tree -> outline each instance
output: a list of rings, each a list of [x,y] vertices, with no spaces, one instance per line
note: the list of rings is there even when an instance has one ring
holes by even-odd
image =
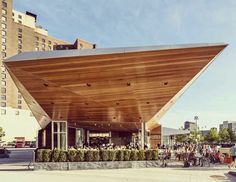
[[[0,127],[0,142],[3,136],[4,138],[5,134],[5,133],[2,127]]]
[[[230,136],[227,128],[224,128],[220,130],[219,133],[219,140],[222,142],[228,142],[230,140]]]
[[[176,142],[183,143],[187,141],[188,139],[187,135],[183,134],[179,134],[181,135],[177,135],[176,138]]]
[[[211,143],[218,142],[219,138],[218,132],[216,128],[211,128],[207,135],[206,135],[205,139],[206,141]]]
[[[193,129],[195,130],[191,131],[189,139],[190,139],[190,142],[195,143],[201,142],[200,141],[201,137],[201,133],[197,130],[199,129]]]
[[[236,141],[236,136],[234,132],[230,129],[228,129],[229,137],[230,142],[232,142],[232,143]]]

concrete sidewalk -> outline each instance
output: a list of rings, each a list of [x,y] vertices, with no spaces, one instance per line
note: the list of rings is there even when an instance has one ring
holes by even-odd
[[[151,182],[214,182],[218,181],[229,182],[235,182],[236,178],[232,176],[228,175],[229,170],[225,167],[199,168],[195,168],[192,167],[188,168],[155,168],[133,169],[123,169],[101,170],[91,170],[69,171],[0,171],[0,177],[1,181],[8,182],[16,181],[19,182],[33,182],[52,181],[63,182],[68,181],[72,182],[76,181],[91,182],[128,182],[126,181],[142,182],[146,181]]]

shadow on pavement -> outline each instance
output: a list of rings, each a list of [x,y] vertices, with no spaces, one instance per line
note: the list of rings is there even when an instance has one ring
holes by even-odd
[[[229,180],[231,182],[235,182],[236,181],[236,177],[233,176],[226,173],[225,174],[226,178],[227,176],[227,180]]]
[[[0,169],[0,173],[2,171],[33,171],[33,169]]]

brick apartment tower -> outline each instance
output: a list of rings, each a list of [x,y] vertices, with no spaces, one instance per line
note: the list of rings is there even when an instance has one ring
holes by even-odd
[[[16,109],[15,114],[18,115],[21,109],[28,110],[28,107],[25,102],[12,80],[10,76],[7,72],[2,63],[3,59],[15,55],[24,51],[49,51],[54,49],[58,50],[65,49],[74,49],[91,48],[95,48],[95,45],[81,39],[77,39],[75,43],[71,44],[65,41],[52,37],[48,35],[48,31],[37,24],[37,15],[29,12],[24,13],[13,10],[13,4],[12,0],[1,0],[0,6],[1,16],[1,40],[0,38],[1,56],[0,63],[1,73],[0,77],[1,81],[1,98],[0,96],[1,109],[0,114],[3,115],[7,114],[6,107]]]

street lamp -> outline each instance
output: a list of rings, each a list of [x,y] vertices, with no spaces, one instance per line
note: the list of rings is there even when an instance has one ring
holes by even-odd
[[[194,116],[194,119],[196,123],[197,128],[198,130],[197,120],[198,122],[199,118],[198,116]]]
[[[199,119],[199,117],[198,116],[194,116],[194,119],[196,123],[196,128],[197,126],[196,130],[197,134],[197,139],[198,137],[198,126],[197,122]],[[197,141],[197,143],[198,143],[198,142]]]

